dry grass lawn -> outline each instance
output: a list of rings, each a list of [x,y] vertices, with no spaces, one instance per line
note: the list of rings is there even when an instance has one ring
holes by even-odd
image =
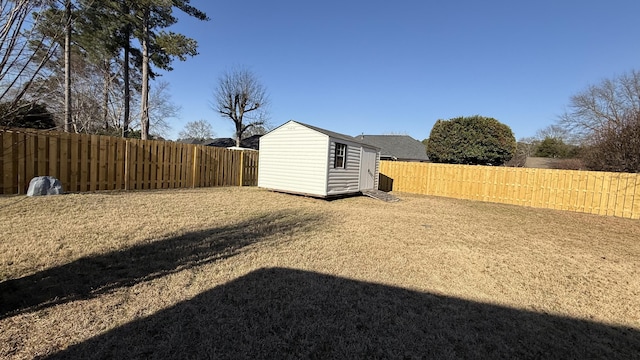
[[[626,219],[414,195],[400,193],[401,202],[387,203],[360,196],[327,201],[265,191],[256,188],[212,188],[204,189],[80,194],[46,197],[0,197],[0,358],[414,358],[636,358],[640,356],[640,222]]]

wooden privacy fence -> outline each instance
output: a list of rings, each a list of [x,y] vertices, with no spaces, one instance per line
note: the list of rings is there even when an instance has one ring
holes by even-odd
[[[636,219],[640,219],[640,174],[521,168],[461,165],[381,161],[380,168],[380,189],[473,200],[564,210],[622,217]]]
[[[164,141],[148,141],[93,135],[43,132],[13,129],[0,131],[0,194],[25,194],[30,180],[34,177],[47,175],[56,177],[61,181],[64,191],[77,192],[103,190],[164,189],[173,188],[257,185],[258,151],[242,151]]]

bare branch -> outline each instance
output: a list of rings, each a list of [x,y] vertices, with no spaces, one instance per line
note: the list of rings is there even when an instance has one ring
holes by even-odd
[[[202,120],[188,122],[183,129],[179,134],[180,139],[186,140],[187,139],[191,139],[204,140],[214,138],[215,134],[211,125],[207,120],[201,119]]]
[[[41,17],[36,15],[31,21],[27,20],[41,7],[46,5],[46,1],[13,0],[0,0],[0,55],[0,94],[0,102],[9,103],[16,107],[22,98],[23,99],[42,71],[45,65],[57,50],[56,42],[52,38],[34,31]]]
[[[640,171],[640,111],[640,72],[632,71],[615,78],[604,80],[600,84],[591,86],[571,98],[570,111],[561,116],[559,124],[581,138],[583,144],[587,146],[585,158],[588,167],[595,170],[620,171],[635,172]]]
[[[255,75],[250,71],[244,68],[238,68],[226,72],[220,77],[218,86],[214,93],[214,100],[211,105],[214,110],[224,117],[231,119],[235,126],[236,145],[240,147],[240,141],[246,131],[253,127],[260,126],[265,123],[265,110],[269,102],[266,90],[258,81]],[[259,109],[264,111],[259,112],[257,117],[250,116]]]

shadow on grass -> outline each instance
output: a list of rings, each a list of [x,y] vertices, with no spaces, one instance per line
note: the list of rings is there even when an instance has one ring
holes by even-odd
[[[44,270],[29,276],[0,282],[0,319],[23,312],[32,311],[75,300],[91,298],[118,288],[131,286],[140,282],[147,281],[189,268],[213,262],[236,255],[245,247],[277,234],[288,236],[294,234],[298,236],[320,223],[321,219],[315,216],[299,215],[289,211],[279,211],[267,215],[259,216],[227,226],[218,227],[170,238],[160,239],[109,253],[79,259],[64,265]]]
[[[296,358],[324,359],[369,358],[434,358],[438,359],[467,358],[489,359],[502,358],[537,359],[634,358],[640,354],[640,331],[632,329],[608,326],[591,322],[530,312],[453,298],[291,269],[272,268],[258,270],[149,317],[132,322],[53,355],[50,359],[118,358],[162,358],[271,359]]]

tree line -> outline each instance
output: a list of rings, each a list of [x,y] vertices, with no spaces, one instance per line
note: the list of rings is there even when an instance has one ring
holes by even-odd
[[[172,71],[171,63],[176,59],[182,61],[197,54],[197,41],[186,36],[167,29],[177,23],[176,9],[202,22],[209,20],[206,13],[190,5],[190,0],[0,0],[0,126],[19,126],[60,129],[69,132],[84,132],[149,138],[151,125],[158,134],[167,126],[165,119],[176,115],[178,108],[169,101],[167,82],[160,82],[151,90],[150,80],[156,79],[160,71]]]
[[[640,72],[634,70],[588,87],[570,98],[568,110],[557,119],[556,123],[539,130],[535,137],[521,138],[517,143],[510,128],[495,119],[479,116],[463,117],[446,120],[437,120],[428,139],[423,140],[431,161],[464,164],[523,166],[526,158],[532,156],[575,160],[557,163],[559,168],[640,173]]]

